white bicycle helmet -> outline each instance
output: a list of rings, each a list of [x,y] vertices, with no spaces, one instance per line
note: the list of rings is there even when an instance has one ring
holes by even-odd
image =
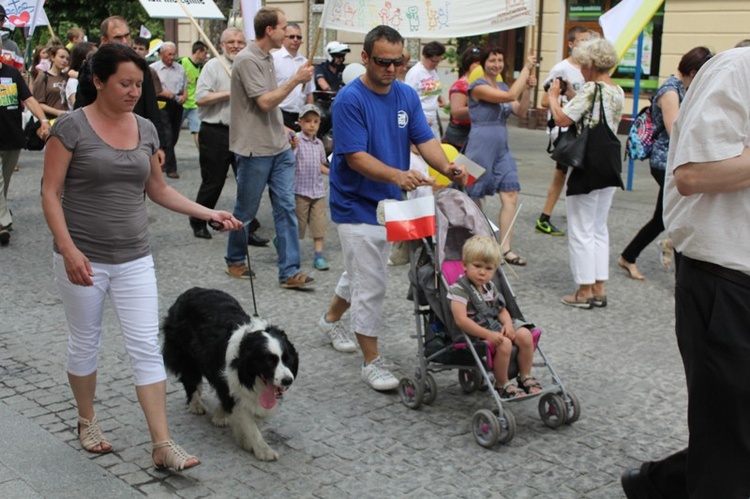
[[[325,55],[326,59],[329,63],[333,61],[333,55],[344,55],[347,53],[351,52],[349,45],[341,43],[337,41],[332,41],[327,44],[325,48]]]

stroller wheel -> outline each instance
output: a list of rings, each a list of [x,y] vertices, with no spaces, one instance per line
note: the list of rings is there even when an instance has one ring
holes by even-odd
[[[418,381],[410,377],[405,377],[400,380],[399,387],[399,392],[403,404],[411,409],[417,409],[422,405],[424,394],[424,390],[421,381]]]
[[[557,428],[565,424],[567,417],[567,410],[565,402],[561,396],[555,393],[547,393],[540,398],[539,405],[538,407],[540,416],[545,425],[553,429]]]
[[[480,386],[480,377],[476,370],[470,369],[458,369],[458,379],[462,390],[466,393],[471,393],[477,390]]]
[[[566,401],[567,416],[566,423],[571,424],[575,422],[579,419],[581,410],[580,403],[578,399],[572,392],[568,391],[567,394],[568,397]]]
[[[435,400],[437,396],[437,385],[435,380],[431,373],[426,373],[425,376],[423,388],[424,389],[423,396],[423,403],[427,405],[432,404]]]
[[[500,427],[500,435],[497,441],[502,444],[506,444],[514,438],[516,430],[516,424],[514,414],[508,409],[503,407],[503,416],[498,419]]]
[[[491,448],[497,443],[500,436],[500,425],[495,415],[490,410],[484,409],[480,409],[474,415],[472,421],[472,428],[475,440],[480,445],[486,448]]]

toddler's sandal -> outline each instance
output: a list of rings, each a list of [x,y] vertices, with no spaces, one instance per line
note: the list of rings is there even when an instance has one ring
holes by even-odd
[[[542,386],[536,378],[531,375],[521,377],[520,375],[517,379],[518,387],[522,389],[526,394],[535,394],[543,390]]]
[[[495,387],[501,399],[507,400],[522,396],[524,395],[524,392],[519,389],[512,381],[509,381],[503,385],[502,389]]]

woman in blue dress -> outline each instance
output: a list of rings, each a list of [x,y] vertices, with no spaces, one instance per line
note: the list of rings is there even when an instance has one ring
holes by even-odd
[[[510,264],[523,266],[527,262],[511,250],[511,242],[513,231],[511,225],[516,212],[520,187],[517,165],[508,144],[507,118],[512,114],[524,116],[529,108],[530,98],[529,89],[536,85],[536,77],[531,73],[536,64],[535,56],[530,56],[517,78],[510,88],[505,83],[497,81],[497,76],[501,74],[505,66],[504,55],[500,47],[490,46],[483,49],[480,60],[485,75],[469,85],[469,114],[471,122],[471,129],[465,151],[466,156],[487,170],[466,192],[477,202],[484,196],[499,194],[501,205],[499,216],[503,256],[505,261]]]

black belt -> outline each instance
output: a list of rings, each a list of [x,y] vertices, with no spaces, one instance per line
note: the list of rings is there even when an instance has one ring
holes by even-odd
[[[740,271],[724,267],[714,263],[692,259],[684,255],[681,255],[683,259],[691,263],[697,268],[720,277],[740,286],[750,289],[750,275]]]
[[[224,128],[229,128],[228,125],[221,124],[217,123],[213,123],[202,121],[201,126],[219,127]]]

